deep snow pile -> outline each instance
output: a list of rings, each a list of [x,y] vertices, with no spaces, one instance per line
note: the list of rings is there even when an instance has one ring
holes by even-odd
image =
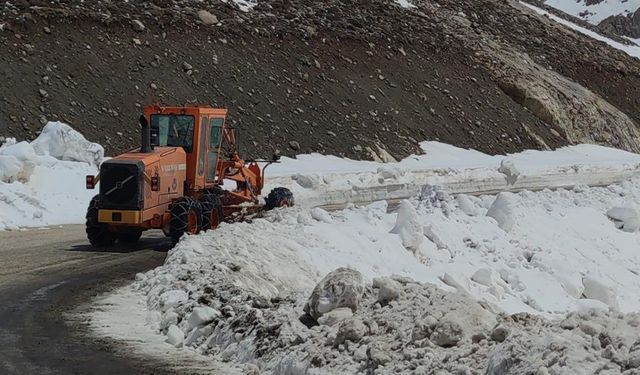
[[[437,185],[456,193],[475,193],[528,189],[555,188],[580,184],[595,185],[609,185],[640,173],[640,155],[605,147],[586,144],[566,147],[551,151],[541,151],[527,150],[521,153],[505,155],[489,155],[473,150],[463,149],[437,142],[421,142],[423,154],[411,156],[395,163],[380,163],[368,161],[358,161],[320,154],[298,155],[296,159],[284,158],[280,164],[269,166],[266,172],[267,180],[266,193],[271,187],[282,186],[290,188],[294,193],[297,203],[308,206],[329,205],[338,205],[349,202],[362,203],[385,199],[403,199],[416,195],[424,185]]]
[[[19,142],[12,138],[7,139],[0,147],[0,230],[82,222],[89,201],[94,192],[85,190],[85,175],[95,174],[105,154],[102,146],[88,141],[80,134],[67,125],[59,122],[50,122],[43,129],[40,135],[30,143],[25,141]]]
[[[272,187],[285,186],[293,190],[298,204],[311,206],[349,202],[369,202],[382,199],[408,198],[416,193],[425,184],[441,185],[458,192],[497,191],[512,189],[573,185],[577,183],[602,185],[619,181],[640,171],[640,155],[596,145],[580,145],[567,147],[552,151],[526,151],[517,154],[492,156],[473,150],[467,150],[437,142],[422,142],[423,154],[410,156],[398,162],[390,163],[351,160],[328,155],[312,154],[283,159],[281,163],[269,167],[266,172],[267,185],[263,191],[267,193]],[[84,175],[96,173],[104,152],[101,146],[87,141],[82,135],[63,123],[48,123],[38,138],[30,143],[8,139],[0,150],[0,230],[68,223],[79,223],[83,221],[88,201],[96,192],[84,189]]]
[[[198,300],[176,309],[168,308],[157,327],[167,327],[169,342],[177,346],[188,345],[225,362],[240,363],[245,373],[308,374],[399,373],[426,374],[446,373],[473,374],[498,374],[595,373],[599,370],[609,369],[617,373],[627,369],[632,371],[640,366],[639,315],[599,311],[587,313],[573,313],[561,321],[550,322],[526,313],[509,316],[497,314],[461,294],[448,293],[428,284],[422,284],[406,278],[376,279],[373,285],[367,285],[356,310],[341,308],[329,311],[314,325],[305,325],[299,320],[301,307],[295,294],[266,300],[224,283],[225,273],[214,273],[208,288],[197,292]],[[395,290],[390,299],[381,298],[389,296],[390,283]]]
[[[276,373],[302,373],[308,367],[323,367],[330,373],[350,373],[377,368],[380,373],[402,370],[418,371],[418,365],[428,363],[425,373],[433,373],[432,368],[477,373],[492,367],[497,373],[534,371],[591,373],[598,369],[637,368],[638,316],[631,312],[640,310],[640,275],[640,234],[623,229],[637,227],[640,178],[605,188],[576,187],[572,190],[512,193],[478,197],[462,195],[452,196],[437,188],[427,187],[418,198],[402,202],[396,212],[389,212],[385,201],[332,213],[316,208],[280,209],[250,223],[223,224],[219,229],[183,239],[169,254],[163,267],[138,275],[136,287],[147,295],[150,327],[166,335],[171,345],[191,347],[225,361],[247,364],[246,371],[259,369]],[[344,308],[311,329],[298,320],[316,283],[337,267],[350,267],[361,272],[366,288],[353,317]],[[381,283],[374,278],[393,275],[403,286],[399,293],[386,293],[394,302],[379,303]],[[570,323],[546,321],[542,318],[560,318],[574,310]],[[340,320],[349,319],[346,336],[340,336]],[[420,338],[412,334],[419,322],[426,333]],[[497,313],[535,313],[539,318],[527,315],[503,316]],[[440,323],[443,337],[433,335]],[[494,333],[496,325],[508,326]]]

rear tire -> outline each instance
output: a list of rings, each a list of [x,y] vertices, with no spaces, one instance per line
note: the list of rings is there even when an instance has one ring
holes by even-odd
[[[115,237],[114,233],[110,232],[108,225],[104,223],[99,223],[98,219],[99,203],[99,196],[95,196],[91,199],[86,216],[86,231],[88,239],[92,246],[100,247],[112,245],[115,241]]]
[[[136,230],[133,230],[117,233],[116,236],[119,242],[125,244],[130,244],[138,242],[141,237],[142,233],[142,230]]]
[[[265,199],[265,209],[270,210],[279,207],[289,207],[294,206],[295,201],[292,192],[288,189],[283,187],[279,187],[273,189],[268,195]]]
[[[169,235],[176,244],[184,233],[197,234],[200,230],[202,219],[200,203],[189,197],[182,197],[173,202],[170,210],[169,231]]]
[[[220,223],[224,220],[224,216],[223,207],[220,199],[218,195],[212,194],[205,194],[200,198],[200,203],[202,210],[202,221],[201,230],[206,230],[213,229],[217,228]]]

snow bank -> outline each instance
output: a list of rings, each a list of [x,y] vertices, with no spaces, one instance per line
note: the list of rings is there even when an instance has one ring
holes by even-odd
[[[361,204],[379,200],[402,200],[418,194],[425,185],[441,186],[450,193],[493,194],[503,191],[537,190],[547,188],[565,188],[580,185],[606,186],[640,174],[640,155],[596,145],[581,145],[565,147],[552,151],[537,151],[529,150],[516,154],[491,156],[477,151],[464,149],[436,142],[422,142],[423,154],[410,156],[399,162],[385,164],[368,161],[358,161],[317,154],[299,155],[295,158],[283,158],[281,163],[270,166],[266,171],[267,181],[266,191],[274,187],[283,186],[291,189],[296,197],[296,203],[308,206],[328,206],[332,208],[342,208],[351,203]]]
[[[528,312],[550,317],[588,307],[618,307],[623,312],[640,311],[640,297],[635,292],[640,286],[640,278],[635,270],[640,266],[640,235],[617,229],[622,225],[610,218],[633,224],[632,220],[616,207],[629,207],[640,200],[640,178],[604,188],[577,187],[571,190],[511,193],[478,197],[462,195],[454,196],[433,189],[420,198],[402,202],[397,211],[389,212],[385,201],[335,212],[302,207],[275,212],[250,224],[223,225],[219,230],[183,240],[169,255],[165,265],[152,273],[165,283],[187,270],[216,268],[219,263],[226,269],[234,269],[235,285],[272,299],[282,290],[308,290],[325,274],[339,267],[355,267],[369,280],[379,276],[395,274],[438,285],[447,290],[461,292],[492,304],[509,313]],[[606,298],[600,292],[590,293],[594,289],[611,289]]]
[[[511,193],[482,197],[452,196],[436,188],[427,188],[416,198],[402,202],[396,212],[389,212],[385,202],[331,212],[301,207],[274,211],[250,223],[223,224],[219,229],[183,239],[169,254],[164,266],[137,276],[135,287],[146,295],[153,330],[169,335],[168,342],[189,347],[223,360],[275,374],[300,373],[323,365],[333,373],[351,373],[369,363],[382,370],[416,372],[428,352],[430,363],[453,373],[466,366],[467,370],[517,374],[543,367],[558,370],[558,361],[538,362],[549,349],[549,340],[565,348],[560,355],[571,373],[589,373],[602,366],[625,367],[636,354],[640,304],[639,294],[640,234],[621,231],[610,218],[613,207],[629,207],[640,200],[640,178],[622,184],[599,188],[577,187],[571,190]],[[299,318],[317,283],[326,275],[341,267],[359,271],[367,285],[360,300],[358,309],[338,308],[317,319],[320,325]],[[203,305],[219,312],[208,325],[195,327],[188,318]],[[166,308],[165,296],[179,293],[182,297]],[[344,287],[332,285],[330,295],[341,295]],[[460,359],[447,363],[441,359],[452,355]],[[549,322],[543,319],[567,317],[564,321]],[[500,312],[535,315],[500,316]],[[529,350],[540,355],[521,356]],[[592,357],[586,362],[576,358]],[[394,281],[380,281],[383,276]]]
[[[40,135],[32,142],[17,142],[12,138],[7,139],[0,147],[0,230],[82,222],[89,200],[96,193],[85,189],[85,175],[97,173],[97,169],[104,156],[104,149],[99,145],[88,141],[80,134],[67,125],[57,122],[50,122],[43,129]]]
[[[546,152],[526,151],[518,154],[490,156],[474,150],[467,150],[436,142],[422,142],[424,154],[411,156],[397,163],[382,163],[352,160],[318,154],[300,155],[295,158],[283,158],[282,163],[268,167],[266,192],[275,187],[282,186],[290,188],[295,194],[297,203],[309,207],[324,205],[343,207],[350,203],[362,203],[385,199],[405,199],[417,194],[424,185],[439,185],[454,193],[486,193],[584,185],[606,185],[622,181],[626,177],[640,173],[640,155],[595,145],[579,145]],[[3,210],[0,214],[0,229],[82,222],[87,204],[93,192],[84,190],[84,175],[94,173],[104,155],[102,147],[85,140],[83,136],[63,123],[49,123],[35,141],[17,143],[13,138],[4,143],[0,152],[0,179],[3,183],[0,198]],[[323,215],[322,211],[315,210],[311,215]]]

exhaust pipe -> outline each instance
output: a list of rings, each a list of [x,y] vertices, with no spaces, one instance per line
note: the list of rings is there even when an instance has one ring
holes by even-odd
[[[151,132],[149,124],[145,116],[141,115],[139,119],[139,122],[141,126],[141,131],[142,139],[140,151],[142,153],[149,153],[153,150],[151,143]]]

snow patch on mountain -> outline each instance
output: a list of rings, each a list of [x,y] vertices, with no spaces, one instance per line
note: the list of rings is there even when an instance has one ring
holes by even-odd
[[[547,0],[543,3],[575,17],[581,18],[591,23],[596,25],[608,17],[618,15],[627,15],[634,12],[640,8],[640,0],[603,0],[599,1],[577,0]]]
[[[599,41],[603,42],[614,48],[622,51],[633,57],[640,58],[640,47],[636,45],[626,45],[603,36],[597,33],[575,24],[552,14],[544,10],[524,2],[520,3],[533,10],[539,14],[547,16],[552,20],[568,27],[573,30]],[[640,0],[636,1],[640,4]],[[571,3],[570,1],[565,3]]]

